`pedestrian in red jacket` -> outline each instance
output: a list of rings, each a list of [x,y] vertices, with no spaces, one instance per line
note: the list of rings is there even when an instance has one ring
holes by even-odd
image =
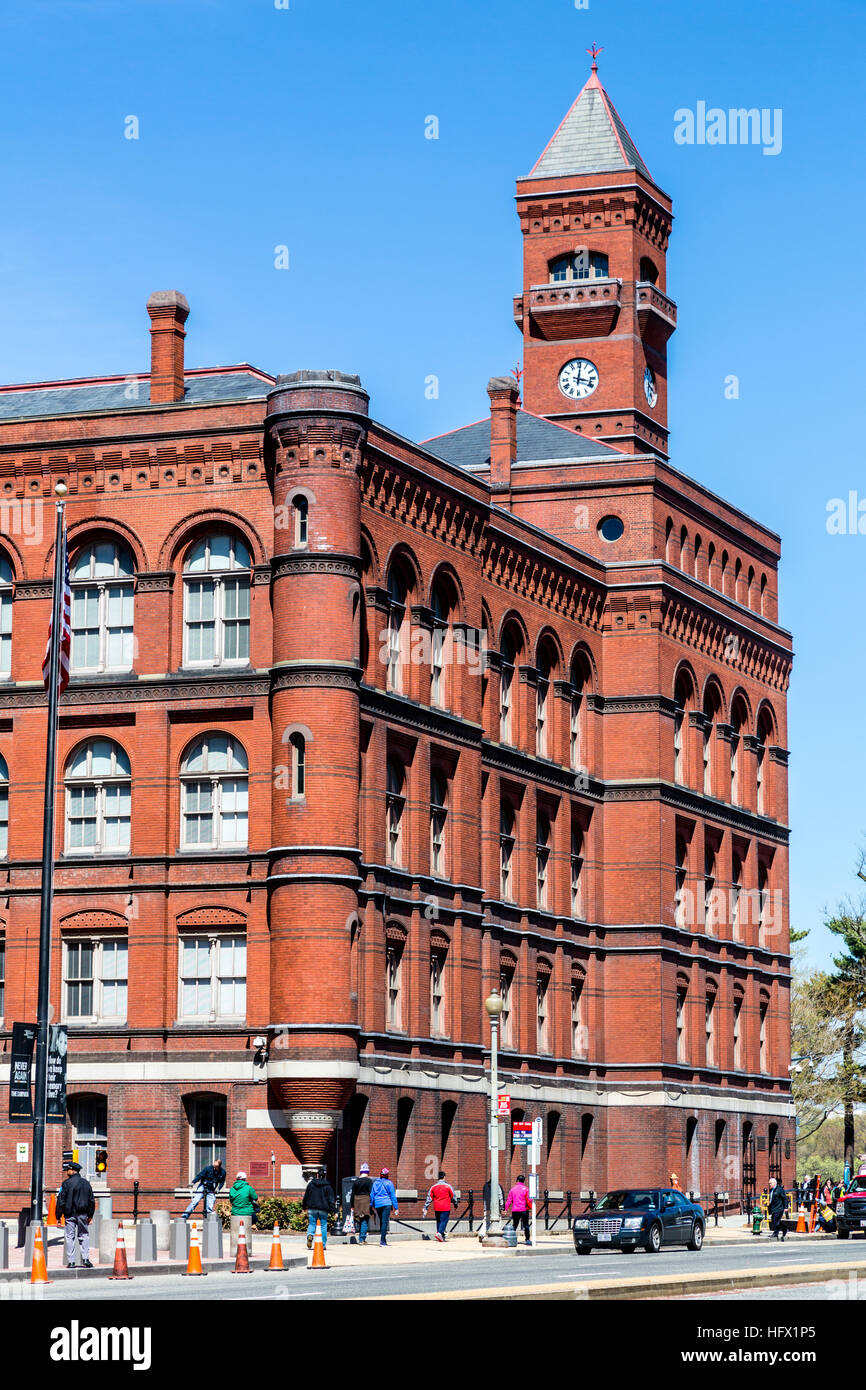
[[[445,1242],[448,1220],[453,1206],[457,1204],[456,1195],[452,1186],[445,1180],[446,1175],[445,1171],[439,1170],[437,1182],[432,1185],[427,1195],[422,1212],[422,1220],[425,1216],[432,1200],[433,1207],[436,1217],[437,1229],[435,1239],[439,1242]]]
[[[530,1232],[530,1210],[532,1203],[528,1188],[525,1182],[525,1175],[519,1175],[516,1184],[510,1189],[506,1201],[505,1212],[511,1214],[514,1231],[522,1223],[526,1245],[531,1245]]]

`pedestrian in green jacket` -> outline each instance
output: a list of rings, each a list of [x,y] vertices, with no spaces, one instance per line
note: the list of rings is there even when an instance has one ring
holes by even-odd
[[[240,1170],[228,1194],[231,1207],[231,1215],[235,1217],[244,1216],[253,1216],[258,1199],[257,1193],[249,1183],[245,1172]]]

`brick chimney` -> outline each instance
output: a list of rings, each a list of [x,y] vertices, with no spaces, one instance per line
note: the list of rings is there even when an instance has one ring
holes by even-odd
[[[491,404],[491,485],[501,487],[510,487],[511,471],[517,455],[517,411],[520,399],[518,386],[512,377],[495,377],[490,379],[487,389]]]
[[[184,392],[184,325],[189,313],[189,306],[185,296],[176,291],[153,292],[147,303],[147,310],[151,320],[151,354],[150,399],[154,404],[182,400]]]

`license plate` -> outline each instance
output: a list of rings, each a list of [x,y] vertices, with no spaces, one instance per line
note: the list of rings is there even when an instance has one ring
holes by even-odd
[[[612,1238],[610,1232],[605,1234],[599,1234],[598,1238],[599,1242],[610,1242]],[[866,1225],[866,1221],[862,1224]]]
[[[866,1219],[861,1219],[860,1223],[861,1227],[866,1227]]]

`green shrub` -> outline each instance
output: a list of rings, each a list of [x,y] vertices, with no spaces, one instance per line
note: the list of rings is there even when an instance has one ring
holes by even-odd
[[[306,1232],[308,1221],[307,1214],[300,1201],[276,1196],[261,1199],[258,1215],[252,1218],[252,1227],[260,1231],[271,1231],[275,1223],[283,1230]],[[224,1200],[216,1202],[215,1209],[224,1230],[229,1230],[231,1222],[231,1209],[229,1201]],[[329,1217],[328,1227],[330,1232],[335,1231],[336,1217]]]

